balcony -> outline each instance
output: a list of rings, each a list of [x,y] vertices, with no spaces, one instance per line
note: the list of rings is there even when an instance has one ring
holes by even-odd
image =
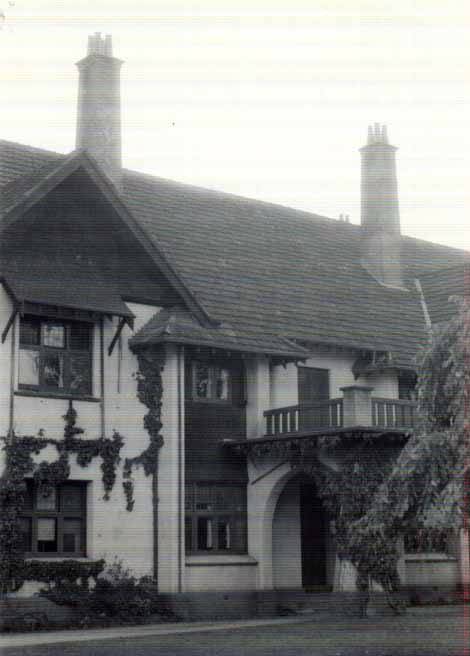
[[[266,419],[266,436],[270,437],[305,433],[354,427],[370,427],[387,430],[400,430],[406,432],[413,430],[416,420],[416,404],[412,401],[372,397],[373,388],[354,385],[342,388],[343,396],[338,398],[330,399],[309,404],[290,406],[275,409],[264,412]]]

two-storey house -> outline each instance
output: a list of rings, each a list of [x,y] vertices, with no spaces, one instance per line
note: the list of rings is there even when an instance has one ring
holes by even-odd
[[[7,437],[32,435],[61,440],[67,409],[74,408],[84,439],[110,438],[115,430],[124,438],[116,483],[105,501],[99,457],[83,468],[72,453],[70,477],[44,498],[30,478],[20,524],[27,558],[119,559],[137,574],[156,574],[160,590],[169,593],[297,588],[354,589],[354,573],[337,557],[329,520],[314,483],[291,468],[284,446],[314,445],[318,435],[346,436],[350,439],[410,434],[415,422],[415,358],[432,323],[448,320],[453,310],[447,296],[464,292],[464,265],[470,261],[466,252],[401,235],[394,148],[382,126],[371,127],[362,154],[362,225],[178,183],[121,168],[120,61],[112,55],[110,38],[90,37],[87,56],[78,63],[79,88],[76,150],[64,155],[6,141],[0,141],[0,409],[0,434]],[[469,563],[465,534],[421,550],[410,541],[404,547],[401,572],[404,585],[456,585]],[[162,441],[150,475],[142,465],[132,468],[133,503],[126,503],[124,463],[146,450],[150,434],[143,420],[149,409],[136,394],[145,357],[155,364],[154,399]],[[56,461],[58,449],[50,443],[34,460]]]

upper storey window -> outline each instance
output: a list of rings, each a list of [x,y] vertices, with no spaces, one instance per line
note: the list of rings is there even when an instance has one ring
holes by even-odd
[[[46,318],[29,315],[25,315],[20,321],[19,388],[28,390],[77,396],[90,396],[92,392],[92,324],[76,321],[66,321]]]
[[[194,361],[192,371],[192,396],[193,400],[206,401],[231,401],[231,375],[229,369],[225,367],[201,361]]]

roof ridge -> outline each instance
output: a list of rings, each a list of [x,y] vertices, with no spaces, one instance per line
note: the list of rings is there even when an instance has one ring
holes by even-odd
[[[229,198],[266,207],[270,207],[294,213],[305,218],[314,219],[330,222],[335,225],[339,225],[354,229],[361,229],[360,225],[343,221],[307,210],[248,196],[239,195],[232,192],[202,186],[156,175],[131,169],[124,168],[123,172],[125,176],[131,176],[161,183],[174,185],[176,187],[181,187],[190,190],[203,192],[217,196],[223,199]]]

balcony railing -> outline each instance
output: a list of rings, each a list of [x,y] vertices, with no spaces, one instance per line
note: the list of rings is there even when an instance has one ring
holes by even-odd
[[[266,435],[273,435],[291,433],[328,428],[337,428],[343,425],[343,398],[336,398],[323,401],[307,404],[283,407],[267,411],[263,414],[266,418]]]
[[[263,412],[266,419],[266,436],[272,436],[339,428],[345,428],[357,426],[390,429],[400,429],[408,431],[413,429],[416,421],[416,404],[411,401],[371,397],[371,387],[349,386],[342,389],[344,397],[325,400],[313,403],[277,408]]]
[[[391,428],[402,428],[409,429],[414,428],[416,416],[416,403],[412,401],[380,398],[372,397],[372,425],[376,427]]]

